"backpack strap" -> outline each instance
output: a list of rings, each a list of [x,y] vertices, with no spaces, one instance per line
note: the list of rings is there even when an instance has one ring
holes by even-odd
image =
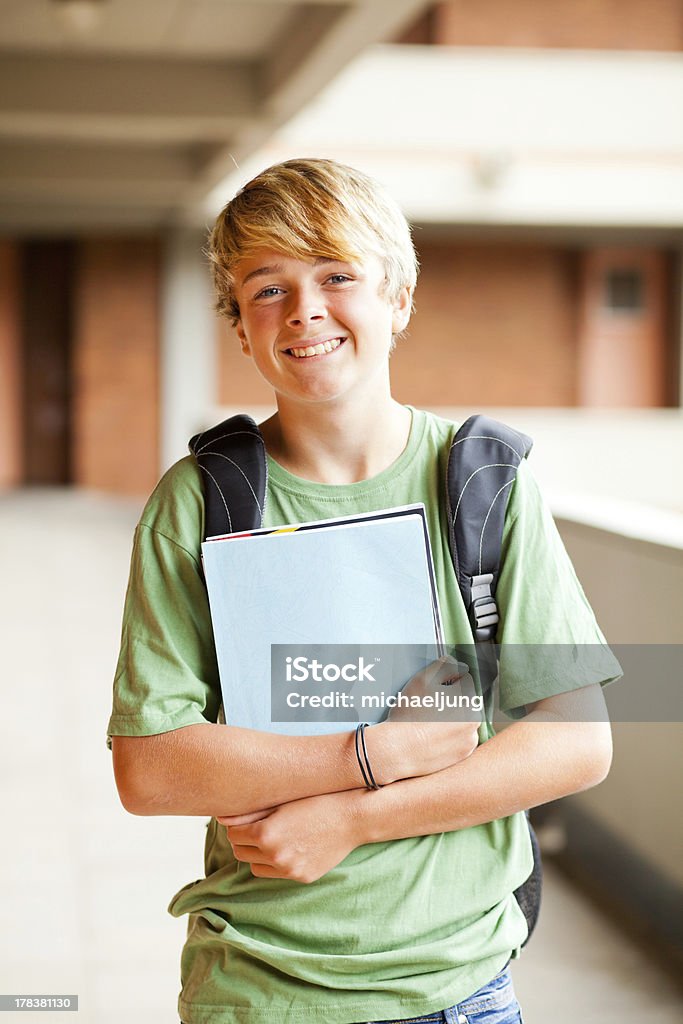
[[[267,480],[267,465],[264,442],[256,422],[248,416],[240,414],[229,418],[214,427],[192,437],[189,446],[199,465],[204,479],[205,513],[204,538],[228,533],[245,532],[261,527],[264,512]]]
[[[476,415],[469,418],[456,432],[449,453],[446,482],[450,548],[457,579],[468,613],[475,641],[494,641],[499,617],[495,596],[500,570],[502,539],[507,503],[519,464],[530,452],[533,442],[529,437],[500,422],[483,415]]]
[[[533,443],[530,437],[486,416],[476,415],[467,420],[456,432],[449,453],[446,481],[450,549],[458,582],[467,610],[476,644],[480,678],[484,692],[488,691],[498,672],[495,643],[499,617],[495,594],[500,573],[503,529],[508,500],[520,462],[529,455]],[[521,945],[526,945],[535,927],[540,909],[542,878],[542,865],[539,844],[527,813],[527,821],[533,857],[533,867],[530,876],[514,893],[527,922],[527,937]]]

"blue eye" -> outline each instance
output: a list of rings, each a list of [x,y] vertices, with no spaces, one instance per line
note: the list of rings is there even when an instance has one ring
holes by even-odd
[[[255,298],[267,298],[271,297],[275,294],[281,292],[281,289],[276,286],[271,286],[265,288],[258,292]]]
[[[345,283],[350,281],[351,279],[348,275],[340,273],[332,275],[328,278],[328,281],[334,283]]]

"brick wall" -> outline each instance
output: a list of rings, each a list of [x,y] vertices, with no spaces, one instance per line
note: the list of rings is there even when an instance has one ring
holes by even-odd
[[[80,246],[76,269],[73,414],[74,428],[74,483],[123,494],[147,494],[158,479],[159,443],[159,246],[154,239],[86,239]]]
[[[257,372],[252,359],[243,355],[236,333],[225,319],[217,317],[216,328],[219,373],[218,392],[218,401],[220,405],[243,406],[273,405],[273,395],[272,390]]]
[[[451,0],[436,5],[401,37],[400,42],[435,43],[458,46],[496,46],[559,47],[584,49],[677,51],[683,49],[683,2],[676,0],[577,0],[557,3],[546,0]]]
[[[434,244],[420,246],[421,272],[416,295],[416,309],[406,338],[399,340],[392,362],[394,393],[399,400],[419,405],[495,405],[564,406],[576,403],[576,257],[570,252],[549,247],[514,245],[506,246]]]

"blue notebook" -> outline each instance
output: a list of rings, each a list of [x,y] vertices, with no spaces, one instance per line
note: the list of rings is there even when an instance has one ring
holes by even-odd
[[[379,673],[376,689],[398,691],[417,670],[443,652],[443,636],[424,506],[412,505],[390,510],[209,539],[202,548],[221,683],[225,721],[232,725],[296,735],[341,731],[354,728],[359,720],[374,722],[386,716],[382,707],[360,707],[360,695],[367,692],[366,679]],[[344,645],[340,656],[361,666],[360,680],[334,680],[334,666],[325,667],[325,680],[307,679],[304,686],[296,683],[302,672],[290,672],[318,649],[321,666],[332,645]],[[289,693],[340,692],[355,692],[355,706],[342,711],[299,709]]]

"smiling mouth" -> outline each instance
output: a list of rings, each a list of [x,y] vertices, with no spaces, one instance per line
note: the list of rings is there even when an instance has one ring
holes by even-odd
[[[341,346],[345,342],[345,337],[337,337],[339,338],[330,339],[315,345],[311,345],[299,347],[293,347],[286,350],[286,353],[298,359],[302,359],[329,354]]]

